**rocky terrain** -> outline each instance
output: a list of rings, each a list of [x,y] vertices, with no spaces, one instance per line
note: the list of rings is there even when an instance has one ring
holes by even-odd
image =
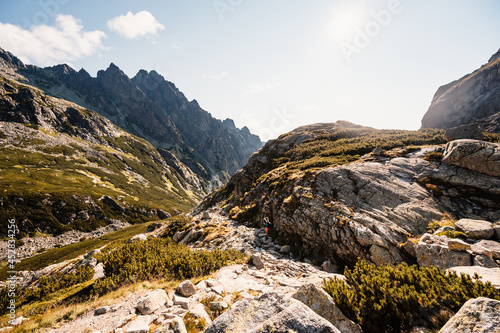
[[[498,165],[498,144],[464,140],[442,145],[415,147],[409,152],[401,148],[385,151],[378,149],[363,156],[357,162],[345,165],[298,170],[284,178],[282,175],[290,165],[268,168],[279,159],[294,155],[304,145],[327,132],[334,133],[342,129],[342,124],[322,124],[298,129],[271,142],[251,158],[249,164],[234,176],[226,187],[205,200],[200,209],[220,204],[232,217],[248,224],[259,223],[265,215],[270,217],[278,242],[292,246],[298,255],[315,259],[319,263],[328,260],[341,266],[355,262],[359,257],[381,265],[415,260],[415,256],[402,246],[413,237],[419,237],[426,232],[430,223],[445,223],[447,219],[471,218],[494,222],[500,219],[499,195],[500,181],[494,168],[485,168],[489,163]],[[432,161],[432,156],[439,156],[438,161]]]
[[[248,128],[237,129],[231,119],[223,121],[217,120],[199,106],[195,100],[189,101],[177,88],[173,83],[167,81],[153,70],[149,73],[142,70],[131,80],[113,63],[105,70],[99,71],[96,78],[91,77],[83,68],[78,72],[67,65],[60,65],[44,68],[24,64],[12,54],[0,48],[0,67],[2,71],[25,83],[35,86],[49,94],[71,101],[86,108],[97,111],[125,130],[147,140],[157,148],[167,163],[171,166],[200,191],[207,193],[218,187],[231,175],[246,163],[250,155],[262,146],[260,139],[249,132]]]
[[[435,94],[431,104],[427,112],[422,119],[422,128],[437,128],[448,129],[463,126],[459,131],[463,138],[474,138],[479,139],[482,131],[498,133],[500,132],[500,85],[500,50],[490,58],[487,64],[472,73],[439,88]]]
[[[331,297],[321,288],[324,278],[344,279],[342,275],[329,272],[334,267],[326,261],[320,268],[309,261],[301,262],[295,259],[288,247],[275,244],[272,239],[266,237],[262,228],[250,228],[230,219],[217,209],[194,217],[194,222],[178,233],[176,239],[195,248],[204,248],[214,246],[225,248],[237,248],[251,255],[251,261],[247,264],[224,267],[211,276],[193,284],[188,279],[172,289],[145,290],[123,295],[118,299],[106,302],[88,310],[71,321],[63,321],[46,332],[77,332],[83,328],[93,332],[187,332],[186,326],[204,327],[206,332],[266,332],[274,329],[278,331],[317,332],[362,332],[361,327],[342,314]],[[498,323],[497,310],[500,302],[485,298],[469,301],[444,328],[450,332],[462,332],[455,329],[453,322],[458,322],[469,327],[493,328]],[[43,270],[43,274],[50,275],[52,270],[69,270],[76,265],[90,265],[95,268],[97,274],[103,274],[102,270],[92,257],[97,251],[93,251],[75,262],[58,264]],[[133,237],[134,241],[143,241],[149,237],[156,237],[170,225],[166,223],[153,225],[145,234]],[[215,226],[226,229],[227,233],[204,233],[200,238],[188,236],[192,230],[207,230]],[[483,275],[485,279],[496,283],[500,290],[500,282],[494,276]],[[475,320],[478,310],[482,313],[481,321]],[[411,332],[430,332],[422,327]],[[41,272],[31,275],[34,282]],[[459,319],[466,317],[467,321]]]

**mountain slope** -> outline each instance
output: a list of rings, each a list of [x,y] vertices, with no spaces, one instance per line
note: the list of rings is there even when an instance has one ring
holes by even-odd
[[[44,68],[24,64],[12,54],[0,49],[0,58],[13,75],[21,76],[30,83],[50,94],[69,100],[100,113],[124,129],[151,142],[161,153],[168,164],[177,164],[179,160],[188,167],[187,173],[195,173],[199,180],[191,183],[207,193],[219,186],[245,164],[251,154],[261,147],[262,143],[258,137],[251,134],[247,128],[237,129],[231,120],[222,122],[214,118],[194,101],[188,101],[176,87],[155,72],[146,73],[143,69],[131,80],[113,63],[105,70],[99,71],[96,78],[92,78],[85,70],[76,71],[67,65],[60,65]],[[187,181],[191,182],[192,177],[186,177]]]
[[[0,168],[2,216],[16,219],[21,237],[28,233],[38,231],[55,234],[74,229],[87,231],[113,222],[113,219],[125,219],[130,222],[138,222],[167,217],[190,208],[200,199],[201,193],[191,185],[172,167],[167,164],[157,150],[148,142],[124,131],[99,114],[67,101],[49,96],[42,91],[13,79],[14,73],[0,72],[0,153],[2,157]]]
[[[447,129],[463,125],[472,124],[476,124],[486,131],[491,132],[500,132],[499,111],[500,113],[500,50],[490,58],[487,64],[472,73],[439,88],[435,94],[428,110],[422,120],[422,128],[434,128]]]

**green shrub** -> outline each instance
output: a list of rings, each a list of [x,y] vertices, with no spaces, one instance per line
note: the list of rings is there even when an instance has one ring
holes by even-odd
[[[467,234],[463,232],[454,230],[447,230],[436,234],[439,236],[445,236],[449,238],[459,238],[464,240],[468,238]]]
[[[483,132],[483,136],[484,136],[483,140],[488,142],[499,143],[500,143],[500,133],[491,133]]]
[[[441,152],[434,151],[426,153],[424,159],[431,162],[439,162],[441,161],[443,157],[443,153]]]
[[[192,250],[186,246],[173,243],[170,238],[158,238],[130,244],[124,244],[107,253],[101,253],[96,256],[97,260],[104,263],[106,278],[95,281],[93,294],[102,295],[121,286],[132,282],[159,279],[168,279],[172,278],[185,279],[206,275],[214,272],[224,266],[234,262],[242,262],[246,256],[236,250]]]
[[[323,287],[333,298],[335,302],[346,316],[360,324],[365,332],[398,332],[407,331],[414,326],[425,326],[437,331],[468,299],[482,296],[500,300],[500,293],[489,283],[484,283],[478,279],[463,274],[459,276],[454,272],[447,272],[436,267],[427,267],[409,266],[404,263],[395,267],[391,266],[379,267],[360,260],[352,270],[346,268],[345,272],[346,280],[332,279],[324,280]]]
[[[165,230],[162,234],[161,237],[166,238],[172,237],[179,231],[181,231],[185,229],[187,225],[193,221],[191,217],[183,216],[177,216],[172,218],[168,219],[168,224]]]

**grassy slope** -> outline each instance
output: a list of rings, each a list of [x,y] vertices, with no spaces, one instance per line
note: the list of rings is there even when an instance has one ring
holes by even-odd
[[[88,196],[99,206],[107,217],[118,218],[122,216],[97,200],[104,195],[119,199],[123,205],[131,205],[137,208],[160,209],[173,213],[178,210],[185,211],[192,207],[199,199],[200,193],[192,193],[186,190],[186,184],[173,169],[165,165],[161,157],[154,147],[145,140],[129,134],[110,124],[118,135],[101,136],[97,132],[92,143],[79,137],[80,129],[67,121],[63,127],[51,131],[34,124],[0,123],[0,194],[3,204],[1,213],[2,221],[12,218],[23,222],[24,230],[34,229],[41,224],[48,225],[53,232],[57,233],[72,229],[89,230],[105,224],[103,220],[92,218],[88,221],[76,221],[70,225],[61,224],[60,215],[68,214],[90,209],[89,204],[78,202],[70,198],[71,195]],[[36,101],[42,108],[50,108],[59,118],[68,105],[75,106],[64,101],[44,95],[39,91],[33,89],[37,97]],[[90,122],[103,119],[99,115],[91,111],[78,108],[82,116]],[[64,202],[65,206],[56,209],[41,203],[45,198],[57,203]],[[142,222],[148,219],[142,214],[129,214],[129,222]],[[22,89],[27,87],[9,80],[10,85]],[[25,202],[19,202],[17,198],[23,198]]]

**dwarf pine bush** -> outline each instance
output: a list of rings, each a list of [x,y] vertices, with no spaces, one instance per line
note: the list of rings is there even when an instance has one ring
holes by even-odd
[[[477,276],[473,278],[464,274],[458,275],[454,272],[448,272],[435,267],[427,267],[409,266],[404,263],[397,266],[389,266],[379,267],[360,260],[352,270],[346,268],[345,272],[346,280],[332,279],[324,280],[323,287],[333,298],[335,302],[346,316],[360,324],[365,332],[404,332],[417,325],[437,330],[443,326],[446,322],[468,299],[482,296],[500,300],[500,294],[491,284],[480,281]]]
[[[193,250],[186,246],[174,243],[170,238],[158,238],[130,244],[125,244],[107,253],[96,255],[98,261],[104,263],[106,278],[98,280],[94,285],[94,295],[100,295],[126,284],[141,281],[166,278],[187,279],[212,273],[222,267],[234,262],[241,262],[245,261],[245,255],[235,250]]]

